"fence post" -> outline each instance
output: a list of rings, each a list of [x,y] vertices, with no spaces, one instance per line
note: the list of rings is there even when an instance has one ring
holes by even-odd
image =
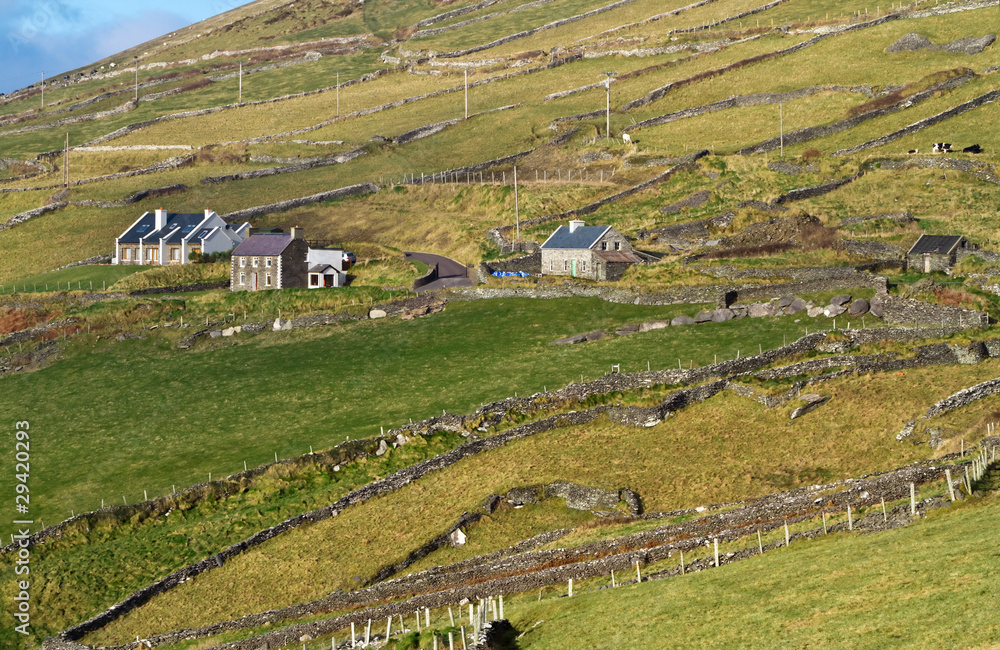
[[[915,485],[912,481],[910,484],[911,512],[911,515],[916,515],[916,510],[915,489]]]
[[[946,469],[945,471],[949,497],[951,502],[955,502],[955,497],[953,487],[951,474],[950,469]]]
[[[463,624],[460,629],[460,632],[462,640],[462,646],[463,650],[467,650],[466,639],[465,627]]]
[[[884,498],[883,496],[881,499],[881,504],[883,512],[884,523],[888,522],[887,521],[887,516]]]
[[[761,555],[763,554],[762,541],[760,530],[757,531],[758,542],[759,552]]]
[[[714,554],[715,566],[719,568],[719,559],[718,542],[718,538],[714,538]]]
[[[853,525],[852,510],[850,504],[848,504],[847,511],[848,517],[849,531],[853,531]]]
[[[573,580],[571,577],[568,581],[568,597],[572,598],[573,594]]]
[[[637,583],[641,583],[641,574],[639,561],[637,559],[636,564]]]

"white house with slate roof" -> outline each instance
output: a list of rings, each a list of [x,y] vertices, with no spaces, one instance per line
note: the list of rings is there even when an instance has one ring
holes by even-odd
[[[231,251],[249,235],[250,223],[235,226],[227,223],[213,211],[207,209],[202,213],[169,213],[162,208],[144,214],[116,239],[112,264],[172,265],[189,263],[190,253],[210,253]]]
[[[634,252],[628,240],[611,226],[586,226],[583,220],[571,220],[568,225],[559,227],[541,246],[542,275],[559,275],[596,280],[618,280],[628,267],[642,261]]]

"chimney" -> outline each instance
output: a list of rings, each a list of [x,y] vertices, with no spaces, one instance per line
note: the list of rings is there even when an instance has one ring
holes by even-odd
[[[295,226],[291,228],[291,239],[303,239],[303,229],[299,226]]]
[[[585,222],[582,220],[570,220],[569,225],[570,233],[574,233],[577,228],[584,226]]]
[[[213,215],[213,211],[207,208],[204,211],[204,218],[208,218]]]
[[[155,212],[155,228],[157,231],[162,229],[166,226],[167,218],[167,211],[162,208],[158,208]]]

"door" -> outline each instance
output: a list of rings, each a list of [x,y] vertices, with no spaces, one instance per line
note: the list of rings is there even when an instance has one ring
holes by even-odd
[[[573,278],[577,277],[577,260],[573,258],[571,266],[571,274]]]
[[[605,269],[603,263],[598,262],[596,263],[597,269],[597,279],[600,281],[604,281],[606,278],[605,273]]]
[[[931,273],[930,253],[923,253],[923,259],[924,273]]]
[[[251,278],[251,282],[252,290],[254,291],[258,290],[258,276],[256,273],[252,273]]]

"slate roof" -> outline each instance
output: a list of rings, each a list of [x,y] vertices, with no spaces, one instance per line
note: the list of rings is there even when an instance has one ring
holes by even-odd
[[[179,214],[174,216],[173,222],[168,215],[168,226],[162,231],[166,243],[175,244],[179,244],[183,238],[190,234],[195,227],[205,219],[204,214]]]
[[[193,227],[202,222],[206,218],[203,213],[192,214],[188,213],[181,213],[167,214],[165,227],[159,231],[155,231],[155,212],[149,212],[127,230],[119,239],[120,243],[138,244],[142,240],[150,243],[154,242],[158,243],[161,238],[167,237],[169,243],[180,243],[180,237],[174,238],[180,230],[189,225]],[[179,229],[174,228],[175,224],[180,225]]]
[[[330,264],[318,264],[309,268],[308,271],[310,273],[324,273],[327,269],[331,269],[336,272],[340,271]]]
[[[292,240],[290,233],[257,233],[246,239],[235,248],[232,253],[233,256],[273,256],[280,255]]]
[[[560,227],[542,244],[541,249],[590,249],[611,227],[609,226],[578,226],[574,232],[570,232],[570,227],[565,225]]]
[[[910,250],[908,254],[921,254],[926,253],[947,254],[960,243],[963,238],[962,236],[944,236],[922,235]]]

